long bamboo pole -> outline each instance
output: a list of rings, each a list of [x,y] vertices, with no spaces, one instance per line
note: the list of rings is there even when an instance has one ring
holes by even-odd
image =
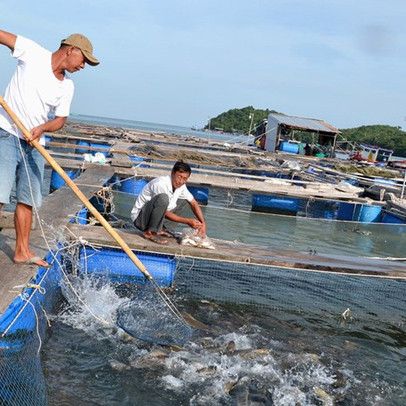
[[[146,268],[129,247],[127,244],[90,202],[86,197],[60,166],[45,149],[45,148],[40,145],[37,140],[30,141],[31,137],[31,134],[25,127],[8,105],[2,96],[0,94],[0,104],[20,130],[25,138],[31,145],[37,149],[44,158],[61,177],[72,190],[80,200],[96,218],[111,236],[120,246],[125,252],[141,272],[151,281],[153,280],[152,275],[148,272]]]

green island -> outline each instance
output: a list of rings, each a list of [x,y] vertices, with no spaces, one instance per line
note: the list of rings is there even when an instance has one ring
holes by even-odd
[[[339,140],[345,140],[365,143],[371,145],[377,145],[381,147],[394,150],[394,155],[402,156],[406,156],[406,132],[402,130],[400,126],[378,125],[367,125],[354,128],[340,129],[341,133]],[[210,119],[208,124],[203,128],[214,130],[218,129],[224,132],[250,134],[256,135],[255,129],[266,119],[270,113],[278,113],[277,111],[268,109],[256,109],[252,106],[247,106],[242,108],[231,109],[218,115],[218,116]]]

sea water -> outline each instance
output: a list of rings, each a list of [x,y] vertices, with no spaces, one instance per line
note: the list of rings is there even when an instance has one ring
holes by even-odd
[[[139,406],[198,405],[285,405],[372,405],[399,406],[405,404],[405,352],[406,338],[403,323],[396,323],[383,319],[372,320],[358,317],[318,313],[299,313],[291,311],[280,311],[264,306],[260,308],[237,303],[228,304],[185,296],[181,292],[174,292],[171,297],[181,311],[186,311],[206,325],[204,330],[195,329],[191,338],[181,349],[171,349],[131,339],[113,326],[106,327],[92,316],[89,311],[114,323],[116,309],[131,295],[130,290],[86,278],[77,280],[75,286],[83,300],[80,304],[68,294],[60,313],[53,317],[42,358],[51,405],[135,405]],[[214,279],[212,285],[224,284],[224,289],[238,289],[238,284]],[[294,295],[306,295],[307,287],[298,288]],[[335,290],[326,286],[326,295],[335,296]],[[152,319],[161,317],[152,310],[148,316]],[[244,282],[250,282],[248,274]]]

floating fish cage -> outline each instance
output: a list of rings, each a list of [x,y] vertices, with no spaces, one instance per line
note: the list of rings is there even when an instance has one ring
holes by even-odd
[[[406,281],[400,278],[375,277],[368,275],[326,272],[193,257],[172,255],[150,252],[135,252],[159,285],[166,287],[176,287],[176,291],[183,297],[226,303],[270,308],[275,310],[316,315],[320,317],[338,317],[345,309],[350,308],[353,317],[373,320],[380,318],[398,323],[406,322],[402,309],[406,306],[405,290]],[[52,264],[51,268],[41,268],[22,294],[15,299],[0,319],[0,405],[17,405],[43,406],[48,404],[46,385],[41,362],[41,346],[46,335],[48,314],[52,314],[62,297],[60,285],[68,278],[85,276],[109,281],[115,284],[138,285],[147,283],[145,278],[122,250],[104,247],[96,249],[89,246],[79,246],[76,259],[72,258],[70,251],[64,252],[64,247],[47,256],[46,260]]]
[[[333,201],[333,200],[287,197],[272,195],[252,194],[252,211],[295,216],[302,217],[346,221],[368,224],[371,223],[405,223],[403,218],[389,213],[384,214],[382,206],[378,204],[373,205],[353,202]]]

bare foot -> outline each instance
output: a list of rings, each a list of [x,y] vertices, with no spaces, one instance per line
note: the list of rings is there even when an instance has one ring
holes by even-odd
[[[156,233],[147,231],[147,232],[144,233],[143,237],[148,240],[158,244],[164,245],[168,243],[168,241],[164,239],[159,235]]]
[[[32,256],[32,257],[24,259],[20,259],[14,258],[13,261],[15,264],[24,265],[34,265],[42,267],[49,267],[50,265],[45,261],[40,258],[41,257],[36,256]]]

